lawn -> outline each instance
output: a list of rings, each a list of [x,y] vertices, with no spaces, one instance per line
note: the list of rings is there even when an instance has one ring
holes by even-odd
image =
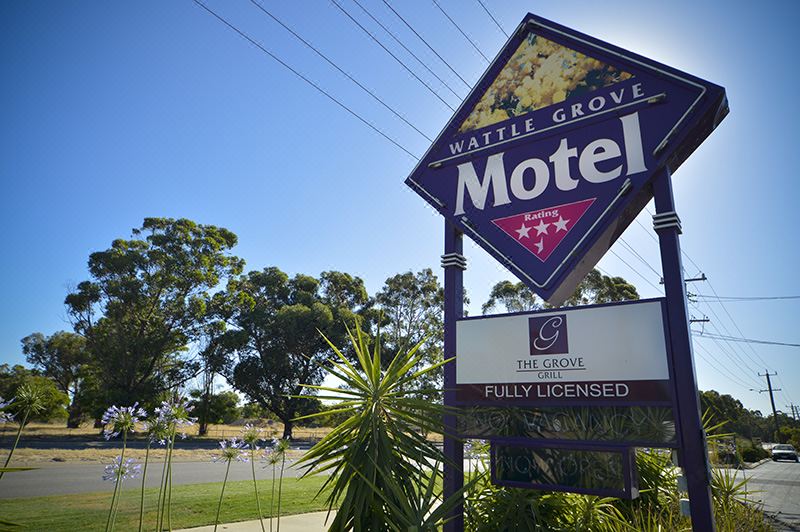
[[[104,530],[111,496],[108,492],[0,500],[0,520],[13,522],[21,525],[28,530],[45,530],[51,532]],[[222,482],[173,486],[171,521],[173,529],[213,524]],[[283,484],[281,510],[282,516],[326,509],[324,495],[314,498],[327,476],[313,476],[304,479],[286,478]],[[229,522],[258,519],[252,481],[239,481],[227,483],[220,518],[220,522]],[[129,531],[138,529],[140,490],[133,488],[123,490],[115,530]],[[156,502],[159,489],[153,488],[145,491],[145,530],[156,529]],[[269,517],[271,497],[272,480],[263,480],[258,483],[261,502],[265,517]],[[11,489],[11,480],[8,476],[6,488]]]

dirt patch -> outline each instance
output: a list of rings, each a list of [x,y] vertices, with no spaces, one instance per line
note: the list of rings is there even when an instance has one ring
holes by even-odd
[[[58,462],[71,463],[108,463],[120,454],[120,449],[40,449],[18,448],[14,454],[11,466],[36,466],[37,464]],[[180,449],[177,445],[173,452],[173,460],[184,462],[202,462],[211,460],[212,452],[208,450],[190,450]],[[150,451],[149,461],[164,461],[164,448],[155,448]],[[145,449],[130,449],[126,450],[126,456],[143,461],[145,456]],[[286,457],[292,460],[299,459],[305,452],[300,450],[289,450]]]

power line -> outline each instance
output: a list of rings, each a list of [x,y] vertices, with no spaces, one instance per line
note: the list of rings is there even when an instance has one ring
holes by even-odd
[[[625,247],[649,269],[661,280],[662,275],[655,268],[651,266],[649,262],[645,259],[629,244],[621,237],[617,240],[619,240],[624,247]]]
[[[325,90],[295,69],[223,17],[199,0],[191,0],[196,4],[213,16],[219,21],[256,47],[305,82],[377,133],[400,149],[414,159],[419,160],[417,156],[383,131]]]
[[[399,14],[387,0],[382,0],[385,5],[423,42],[430,51],[436,55],[450,70],[454,74],[459,78],[468,89],[473,88],[444,58],[425,40],[403,16]]]
[[[509,35],[501,25],[495,18],[486,6],[482,0],[477,0],[478,2],[486,13],[491,19],[498,28],[508,39]]]
[[[751,374],[756,372],[737,351],[737,346],[741,351],[742,355],[750,360],[758,367],[758,363],[744,351],[742,347],[725,340],[730,348],[730,352],[723,348],[723,347],[715,337],[714,341],[721,352],[728,356],[728,358],[736,364],[741,364],[748,369]],[[660,274],[637,252],[624,239],[620,238],[624,246],[660,278]],[[636,219],[637,224],[659,245],[659,240]],[[709,309],[723,327],[729,333],[723,322],[712,308]],[[689,301],[689,304],[699,311],[704,312],[697,305]],[[720,332],[713,323],[709,326],[718,333]],[[698,265],[690,259],[689,260],[696,266]],[[640,273],[639,275],[644,278]]]
[[[438,75],[421,59],[410,49],[389,29],[378,19],[357,0],[353,0],[354,3],[389,35],[408,53],[416,60],[432,75],[455,96],[460,99],[463,99],[463,96],[458,94],[447,82]]]
[[[794,404],[794,402],[789,394],[787,389],[780,376],[778,375],[777,374],[777,378],[780,385],[784,391],[782,392],[785,397],[785,399],[789,399],[790,403]]]
[[[731,315],[724,303],[721,302],[721,307],[728,317],[741,337],[744,338],[745,336],[741,329]],[[769,366],[750,343],[748,343],[749,348],[758,359],[762,362],[764,366],[770,369]],[[719,297],[713,285],[709,279],[708,283],[713,293],[718,299]]]
[[[442,7],[437,0],[432,0],[433,3],[439,10],[451,23],[472,46],[487,63],[491,62],[483,53],[477,45],[462,29],[450,16]]]
[[[699,334],[708,338],[711,338],[719,350],[727,356],[734,365],[741,366],[746,369],[748,376],[757,373],[757,370],[750,366],[744,358],[739,354],[735,348],[735,344],[726,341],[727,349],[720,339],[706,335],[705,331],[697,334]],[[709,327],[718,332],[718,330],[712,323]]]
[[[696,346],[704,353],[713,359],[720,366],[718,367],[712,364],[703,354],[698,351],[698,354],[722,376],[742,387],[749,389],[754,385],[745,381],[731,370],[725,366],[725,364],[718,359],[706,348],[700,344]],[[753,378],[754,382],[760,385],[757,381]]]
[[[415,73],[400,59],[393,53],[382,43],[366,28],[359,22],[335,0],[330,0],[334,5],[365,33],[408,72],[432,94],[453,112],[456,110],[445,100],[427,83],[423,80]]]
[[[300,35],[279,19],[256,0],[250,0],[258,9],[271,18],[282,27],[329,64],[355,84],[380,104],[426,139],[432,143],[433,139],[416,127],[397,111],[386,103],[373,92],[362,84],[351,75],[341,68],[318,49]]]
[[[745,337],[741,330],[726,307],[723,301],[719,300],[719,297],[710,280],[707,280],[709,286],[733,325],[742,337]],[[740,345],[739,348],[756,366],[760,365],[769,366],[749,342],[747,345],[761,364],[756,363],[755,359],[746,353]],[[716,313],[712,307],[707,305],[712,314],[717,318],[718,322],[723,329],[729,336],[733,337],[725,324],[722,320]],[[698,264],[682,249],[681,253],[698,271],[702,271]],[[637,224],[644,229],[657,242],[659,241],[636,219]],[[653,217],[653,213],[645,206],[645,211]],[[734,353],[736,349],[732,347]],[[703,301],[707,304],[709,302]]]
[[[796,300],[800,299],[800,296],[721,296],[714,296],[710,295],[696,294],[695,297],[707,299],[705,302],[712,302],[716,303],[729,302],[752,301],[767,301],[790,300]]]
[[[656,291],[663,295],[663,289],[657,286],[635,268],[626,261],[617,253],[612,249],[608,250],[619,260],[646,282],[652,286]]]
[[[727,340],[732,342],[736,342],[754,344],[772,345],[792,347],[800,347],[800,344],[756,339],[752,339],[741,337],[718,335],[714,335],[711,333],[707,333],[699,336],[706,336],[710,338],[717,338]]]
[[[729,340],[725,340],[725,341],[732,351],[748,369],[751,372],[755,373],[756,371],[747,364],[738,354],[737,349],[748,359],[753,363],[755,367],[759,367],[761,365],[747,353],[741,345],[731,343]],[[721,336],[724,331],[728,336],[732,336],[728,328],[716,312],[713,307],[708,307],[708,309],[717,321],[716,321],[723,329],[721,332],[715,325],[711,327]],[[702,312],[702,310],[695,304],[692,305]]]

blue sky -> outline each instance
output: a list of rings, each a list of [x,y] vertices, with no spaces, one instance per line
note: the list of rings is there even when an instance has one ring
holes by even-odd
[[[438,266],[442,243],[442,220],[402,183],[416,161],[324,97],[188,0],[164,2],[7,1],[0,4],[0,160],[2,240],[0,330],[0,361],[22,362],[19,340],[27,334],[69,329],[62,301],[70,287],[85,279],[87,255],[128,234],[148,216],[183,217],[232,229],[241,239],[236,251],[252,270],[275,264],[289,273],[337,269],[362,276],[373,294],[392,273]],[[797,273],[798,179],[798,76],[793,23],[800,14],[798,2],[674,2],[656,7],[648,2],[532,2],[483,0],[508,32],[530,11],[722,85],[728,93],[732,113],[674,176],[677,208],[683,222],[688,274],[704,272],[711,282],[691,284],[691,292],[727,296],[800,295]],[[452,113],[357,29],[330,1],[278,2],[263,0],[265,6],[433,138]],[[210,6],[418,156],[429,142],[378,105],[246,0],[208,1]],[[700,338],[696,358],[700,387],[733,394],[749,407],[769,411],[767,395],[748,391],[765,385],[754,373],[766,366],[779,373],[778,409],[800,399],[798,348],[715,342]],[[706,331],[798,343],[796,301],[703,303],[691,313],[711,317]],[[429,0],[391,2],[467,81],[474,84],[487,64]],[[441,0],[441,4],[491,58],[506,40],[476,0]],[[475,315],[495,282],[512,276],[474,245],[465,246],[470,267],[464,277]],[[638,273],[610,253],[600,264],[602,270],[632,280],[643,296],[659,296],[658,276],[619,242],[612,249]],[[359,0],[463,96],[467,88],[400,23],[380,0]],[[643,228],[634,223],[622,237],[655,271],[660,271],[656,244]],[[456,107],[459,101],[418,65],[414,69]],[[336,0],[385,39],[351,0]],[[643,212],[638,221],[650,228],[650,216]]]

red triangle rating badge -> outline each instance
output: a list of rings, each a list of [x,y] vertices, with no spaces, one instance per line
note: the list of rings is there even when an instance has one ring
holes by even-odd
[[[492,220],[492,222],[544,263],[594,202],[596,198],[584,200]]]

